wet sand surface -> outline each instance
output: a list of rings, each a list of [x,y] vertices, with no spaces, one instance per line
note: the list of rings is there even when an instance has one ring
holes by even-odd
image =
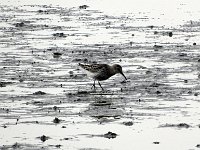
[[[199,42],[200,32],[200,22],[191,20],[183,20],[184,23],[177,26],[148,24],[155,20],[159,22],[159,18],[148,17],[150,12],[144,12],[116,15],[110,15],[86,5],[81,5],[74,7],[47,5],[23,5],[13,6],[0,3],[0,113],[0,149],[22,149],[26,150],[45,149],[50,150],[54,149],[87,150],[112,150],[131,149],[144,150],[148,149],[193,150],[200,148],[200,124],[199,97],[200,91],[199,82],[200,46]],[[105,81],[101,82],[106,91],[102,92],[100,87],[95,91],[91,89],[93,83],[79,67],[77,63],[95,63],[120,64],[128,79],[125,83],[122,76],[116,75]],[[180,5],[181,9],[186,5]],[[184,14],[192,13],[192,11]]]

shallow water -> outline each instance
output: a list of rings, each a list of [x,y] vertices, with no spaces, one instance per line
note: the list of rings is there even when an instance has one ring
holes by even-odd
[[[140,150],[153,149],[190,150],[199,149],[199,131],[199,94],[200,90],[199,83],[199,40],[200,31],[198,1],[161,1],[155,0],[147,1],[101,1],[58,1],[48,1],[48,5],[42,1],[6,1],[0,2],[0,77],[0,149],[68,149],[77,150],[90,149],[99,150],[136,149]],[[107,90],[103,93],[99,87],[96,91],[91,90],[93,81],[78,67],[78,63],[105,63],[112,64],[117,63],[123,66],[124,73],[128,79],[124,84],[122,76],[116,75],[100,84]],[[78,8],[83,4],[90,6],[85,9]]]

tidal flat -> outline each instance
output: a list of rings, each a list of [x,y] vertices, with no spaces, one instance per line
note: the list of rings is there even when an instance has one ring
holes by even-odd
[[[116,1],[112,0],[109,2],[104,0],[68,2],[63,0],[58,2],[52,0],[45,4],[41,1],[20,1],[8,1],[0,2],[0,137],[0,149],[5,150],[19,149],[24,150],[55,150],[59,149],[66,150],[148,150],[198,150],[200,146],[200,85],[200,29],[199,10],[195,9],[198,3],[197,1],[170,1],[167,5],[157,0],[143,1]],[[128,80],[124,82],[122,76],[116,75],[101,83],[105,90],[102,92],[100,87],[95,91],[91,89],[93,82],[79,67],[79,63],[91,64],[95,63],[120,64]]]

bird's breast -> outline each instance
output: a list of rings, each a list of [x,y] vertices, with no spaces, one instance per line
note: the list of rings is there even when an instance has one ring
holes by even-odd
[[[105,74],[98,74],[93,77],[94,79],[99,81],[106,80],[112,76],[113,75],[109,74],[103,73]]]

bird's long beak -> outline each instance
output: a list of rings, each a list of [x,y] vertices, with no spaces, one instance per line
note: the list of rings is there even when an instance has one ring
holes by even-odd
[[[126,76],[122,73],[124,72],[119,73],[126,79],[124,80],[127,80]]]

